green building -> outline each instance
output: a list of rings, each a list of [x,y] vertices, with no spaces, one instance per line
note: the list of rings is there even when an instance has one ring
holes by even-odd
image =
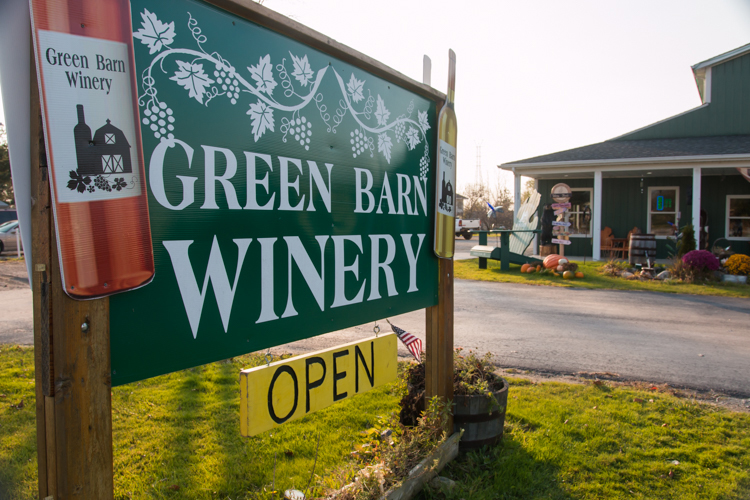
[[[519,197],[522,176],[531,177],[542,196],[540,211],[545,203],[552,203],[549,190],[557,183],[567,183],[573,190],[570,213],[572,243],[565,249],[567,255],[601,257],[601,230],[608,226],[616,238],[624,238],[636,226],[642,233],[654,233],[657,240],[657,258],[666,258],[666,237],[675,233],[675,227],[694,224],[703,216],[702,225],[704,229],[702,248],[710,248],[718,239],[724,247],[731,245],[733,251],[750,254],[750,183],[741,173],[746,172],[750,180],[750,44],[692,66],[702,104],[696,108],[601,143],[508,163],[498,166],[515,174],[515,191]]]

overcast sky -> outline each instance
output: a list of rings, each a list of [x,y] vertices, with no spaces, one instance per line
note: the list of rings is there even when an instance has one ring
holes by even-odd
[[[689,66],[750,42],[750,0],[514,0],[477,0],[470,2],[383,0],[367,4],[348,0],[265,0],[262,4],[370,56],[418,81],[422,80],[422,58],[425,53],[432,59],[432,86],[445,92],[449,47],[457,52],[456,111],[459,125],[458,160],[459,189],[475,179],[477,145],[481,145],[481,161],[483,176],[495,182],[498,164],[603,141],[697,106],[701,103]]]

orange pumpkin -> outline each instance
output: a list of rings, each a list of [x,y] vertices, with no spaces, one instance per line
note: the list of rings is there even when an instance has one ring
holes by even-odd
[[[531,266],[528,264],[523,264],[521,267],[521,273],[526,273],[528,269]]]
[[[584,278],[584,273],[580,271],[579,271],[575,273],[575,277],[578,278]]]
[[[529,273],[533,273],[537,270],[535,268],[530,266],[531,267],[528,267],[526,272]]]
[[[557,254],[551,254],[546,256],[543,262],[545,268],[553,269],[557,268],[557,266],[568,262],[568,260],[561,256]]]
[[[541,265],[537,265],[536,267],[536,271],[538,272],[541,271],[542,267]]]

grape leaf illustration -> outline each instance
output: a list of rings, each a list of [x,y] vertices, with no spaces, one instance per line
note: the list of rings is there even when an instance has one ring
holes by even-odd
[[[176,82],[190,92],[188,97],[195,98],[199,103],[203,104],[203,97],[206,91],[206,87],[210,86],[214,81],[207,75],[204,72],[202,64],[194,64],[177,60],[176,62],[180,69],[176,71],[174,75],[169,79]]]
[[[142,20],[141,27],[138,31],[133,33],[133,37],[141,40],[141,42],[149,47],[149,54],[153,54],[159,51],[165,46],[170,45],[173,41],[175,34],[174,22],[167,24],[163,23],[157,18],[155,14],[150,12],[146,8],[141,14]]]
[[[410,126],[408,131],[406,134],[406,141],[410,150],[412,150],[421,142],[418,131],[414,128]]]
[[[271,96],[273,89],[278,85],[273,76],[272,65],[270,59],[270,54],[268,54],[264,57],[259,58],[259,63],[256,65],[247,67],[248,71],[250,72],[252,77],[256,82],[258,91],[266,92]]]
[[[347,85],[347,90],[351,95],[352,99],[356,104],[364,98],[363,91],[364,80],[357,80],[352,72],[350,80]]]
[[[292,74],[302,85],[306,87],[308,83],[313,77],[313,72],[308,61],[307,55],[303,56],[301,59],[290,53],[293,62],[294,70]]]
[[[431,128],[431,127],[428,122],[428,116],[426,111],[424,112],[418,110],[418,120],[424,132],[425,132]]]
[[[378,135],[378,151],[383,153],[388,163],[390,163],[392,146],[393,146],[391,138],[385,133]]]
[[[252,130],[256,143],[266,130],[274,131],[274,126],[273,109],[269,107],[263,101],[259,101],[255,104],[251,104],[249,109],[246,114],[251,116]]]
[[[380,95],[378,95],[377,100],[377,108],[375,114],[379,125],[383,126],[387,125],[387,121],[390,115],[390,111],[387,110],[384,102]]]
[[[71,180],[69,180],[67,186],[70,190],[77,191],[80,193],[83,193],[91,182],[91,180],[89,176],[80,175],[77,171],[71,170],[69,173]]]

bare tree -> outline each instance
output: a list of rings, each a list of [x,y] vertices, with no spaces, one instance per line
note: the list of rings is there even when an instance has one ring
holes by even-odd
[[[508,189],[503,182],[498,181],[494,189],[484,182],[480,182],[467,185],[462,194],[465,196],[463,218],[466,219],[479,219],[481,222],[482,229],[511,228],[513,224],[513,212],[511,208],[513,204],[513,199]],[[491,210],[488,203],[492,205],[495,209],[496,218],[491,218],[488,214]]]

